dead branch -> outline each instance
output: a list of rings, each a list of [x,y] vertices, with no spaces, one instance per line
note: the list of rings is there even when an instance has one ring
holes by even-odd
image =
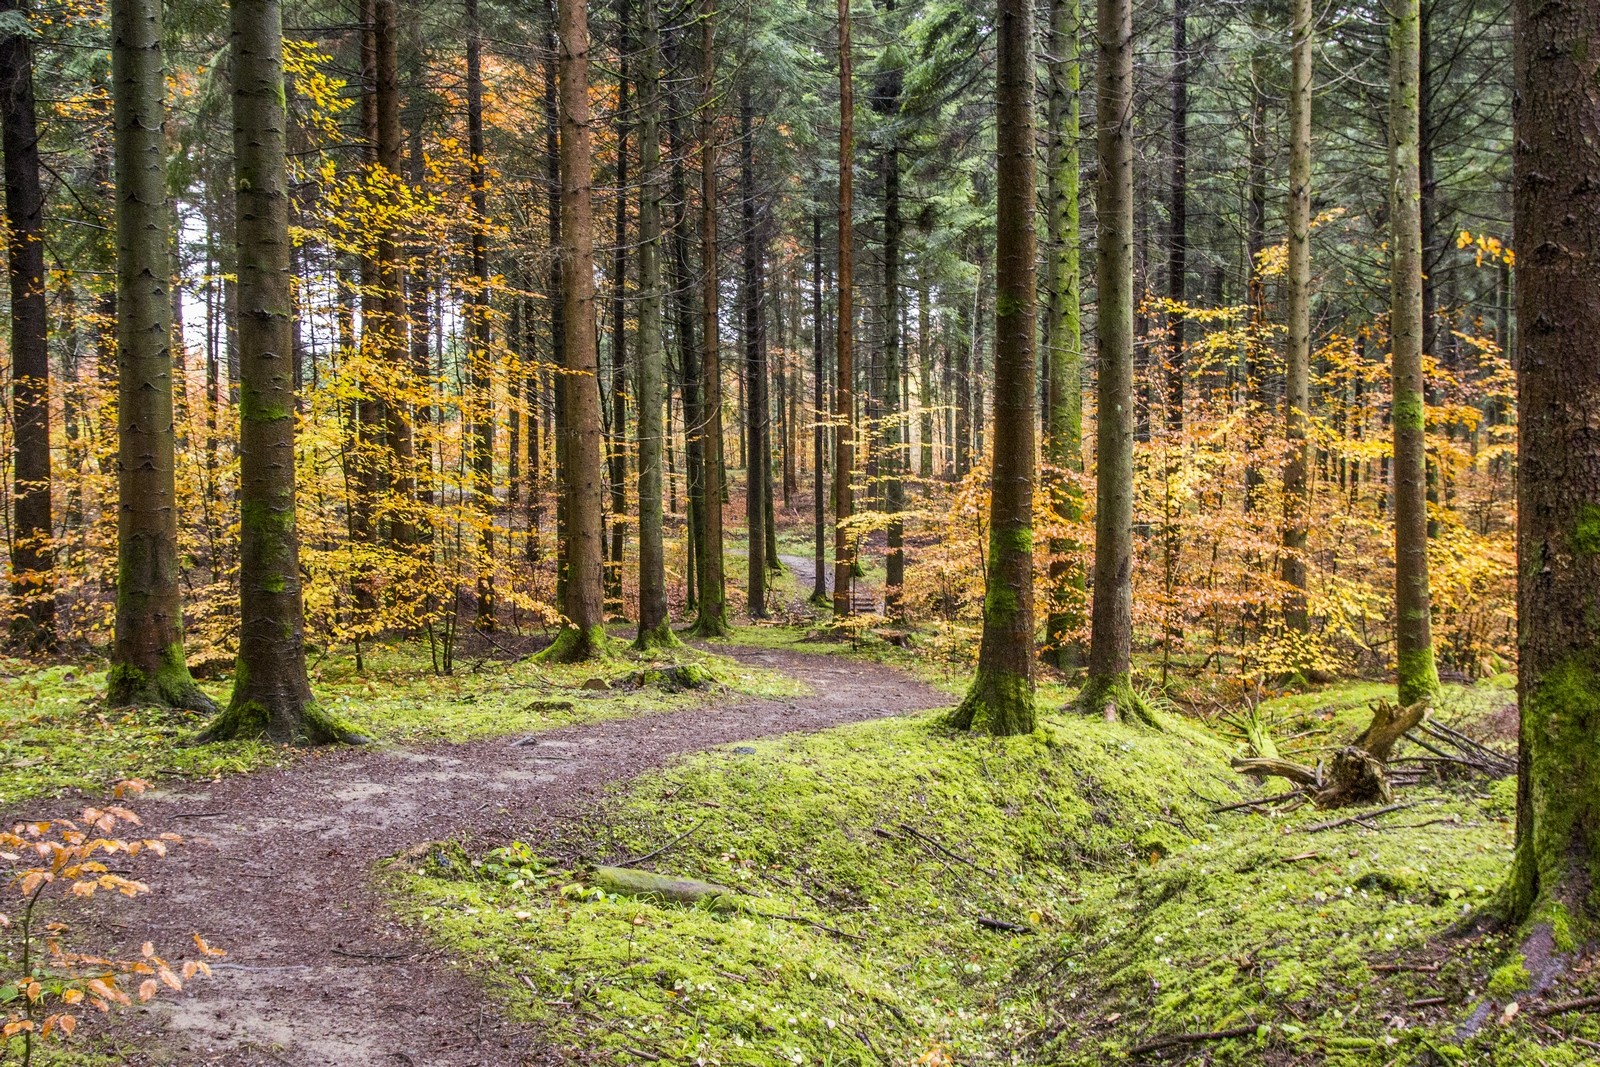
[[[1257,1024],[1253,1024],[1214,1031],[1173,1034],[1143,1042],[1128,1049],[1128,1055],[1132,1057],[1174,1046],[1223,1040],[1254,1035],[1258,1029]]]
[[[1374,810],[1366,811],[1342,818],[1315,824],[1306,828],[1301,832],[1308,833],[1316,833],[1367,820],[1396,811],[1416,806],[1416,802],[1407,802],[1396,804],[1391,804]]]

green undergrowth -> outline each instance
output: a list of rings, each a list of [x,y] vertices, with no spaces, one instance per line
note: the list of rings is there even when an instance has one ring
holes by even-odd
[[[425,649],[396,642],[368,645],[360,671],[351,656],[340,653],[312,659],[312,687],[321,705],[359,732],[381,743],[455,742],[643,714],[688,709],[728,694],[775,700],[809,693],[805,684],[779,672],[744,665],[724,656],[683,648],[638,655],[626,650],[593,664],[541,665],[529,659],[462,661],[450,677],[432,673]],[[93,664],[41,666],[7,659],[0,669],[0,810],[74,790],[100,794],[120,779],[205,778],[260,769],[293,758],[284,749],[258,740],[189,744],[210,719],[191,713],[149,708],[111,708],[104,705],[104,668]],[[688,664],[706,668],[712,680],[709,688],[680,690],[630,681],[653,668]],[[232,684],[226,678],[201,684],[220,705],[225,705]]]
[[[1051,1064],[1166,1063],[1339,1065],[1593,1063],[1600,1022],[1580,1012],[1542,1018],[1506,970],[1510,944],[1474,922],[1491,913],[1510,862],[1515,781],[1449,780],[1402,790],[1398,809],[1329,827],[1354,812],[1215,810],[1258,793],[1227,766],[1236,745],[1166,710],[1161,731],[1051,712],[1065,692],[1043,687],[1043,728],[1031,737],[996,740],[947,733],[934,713],[719,749],[634,781],[594,819],[539,854],[520,844],[476,855],[450,844],[392,875],[404,914],[431,933],[515,1015],[537,1025],[573,1056],[620,1064]],[[1354,682],[1266,703],[1261,713],[1305,750],[1352,739],[1379,691]],[[588,884],[586,867],[633,858],[645,869],[732,886],[743,906],[732,914],[605,894]],[[1506,709],[1504,685],[1447,689],[1439,713],[1481,733]],[[1596,971],[1580,966],[1546,1000],[1592,994]],[[1459,1028],[1476,1012],[1487,1021],[1470,1039]]]
[[[1220,744],[1182,725],[1163,733],[1091,720],[1052,718],[1033,736],[1000,740],[948,734],[932,713],[715,750],[636,781],[597,822],[540,857],[517,845],[475,858],[442,846],[419,868],[397,876],[405,911],[486,980],[509,1007],[573,1051],[604,1052],[613,1062],[858,1064],[969,1061],[1030,1032],[1029,1009],[1015,998],[1011,976],[1038,936],[982,926],[984,918],[1049,934],[1060,929],[1090,880],[1143,867],[1186,846],[1206,818],[1202,796],[1229,795],[1237,787]],[[644,855],[664,846],[652,869],[732,886],[747,906],[732,915],[606,895],[587,887],[582,865]]]

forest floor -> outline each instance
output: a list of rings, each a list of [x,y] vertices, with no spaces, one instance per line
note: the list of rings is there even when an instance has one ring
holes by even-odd
[[[681,755],[738,740],[805,731],[938,706],[948,698],[895,668],[862,661],[845,663],[775,649],[720,646],[718,651],[742,663],[801,679],[812,692],[780,699],[718,698],[694,708],[457,744],[384,745],[315,753],[284,767],[209,781],[178,782],[148,795],[135,804],[148,830],[181,832],[188,840],[161,861],[135,861],[134,872],[153,892],[88,915],[86,932],[103,951],[134,954],[146,938],[163,947],[185,947],[194,931],[229,952],[211,980],[195,981],[186,995],[163,998],[117,1018],[106,1032],[104,1049],[125,1063],[205,1065],[497,1065],[542,1060],[534,1030],[504,1017],[421,929],[398,920],[372,873],[379,861],[436,841],[539,843],[585,820],[610,787]]]

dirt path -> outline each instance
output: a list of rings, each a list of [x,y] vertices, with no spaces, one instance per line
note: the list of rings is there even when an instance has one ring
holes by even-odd
[[[791,700],[718,703],[700,710],[608,722],[542,733],[533,744],[509,738],[452,746],[358,749],[315,754],[286,769],[188,786],[137,804],[149,828],[182,832],[189,841],[163,861],[138,870],[154,891],[143,899],[108,904],[100,935],[121,937],[129,954],[146,938],[175,953],[197,931],[230,954],[213,979],[119,1016],[109,1032],[132,1064],[325,1067],[506,1067],[563,1062],[528,1029],[503,1021],[472,981],[389,914],[370,874],[374,862],[423,842],[450,837],[538,842],[601,799],[606,787],[684,754],[741,739],[808,730],[938,706],[948,699],[892,668],[857,660],[756,649],[731,649],[744,662],[785,671],[812,684],[814,695]]]

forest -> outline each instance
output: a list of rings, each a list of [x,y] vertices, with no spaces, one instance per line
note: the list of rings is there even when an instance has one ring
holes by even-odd
[[[454,1065],[1592,1064],[1600,1061],[1600,15],[1595,0],[999,0],[972,8],[952,0],[0,0],[0,184],[4,188],[0,384],[0,1065]]]

